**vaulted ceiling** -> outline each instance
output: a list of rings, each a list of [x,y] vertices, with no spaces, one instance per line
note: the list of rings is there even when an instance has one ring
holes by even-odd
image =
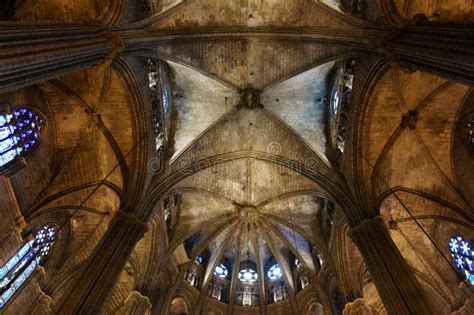
[[[66,256],[97,242],[105,229],[100,220],[120,207],[120,202],[129,189],[135,172],[142,172],[135,156],[125,157],[138,140],[138,132],[149,118],[141,111],[147,107],[144,57],[165,60],[168,66],[172,96],[172,110],[168,171],[149,181],[156,185],[195,162],[195,169],[179,178],[160,199],[179,194],[181,204],[171,235],[163,235],[159,212],[154,214],[151,231],[137,247],[131,260],[141,275],[123,274],[112,305],[125,296],[137,280],[153,274],[153,264],[164,260],[150,254],[157,246],[166,258],[179,256],[186,240],[193,238],[194,242],[186,260],[191,260],[206,250],[210,252],[211,262],[208,266],[206,282],[212,277],[214,266],[225,257],[235,265],[247,258],[257,263],[260,274],[271,256],[283,267],[288,288],[294,291],[295,285],[289,276],[288,253],[300,259],[312,277],[318,276],[310,254],[313,246],[328,260],[332,260],[327,243],[323,240],[318,214],[321,210],[321,200],[334,200],[335,192],[291,165],[296,161],[316,170],[327,180],[342,187],[346,183],[329,152],[327,101],[332,75],[341,60],[352,57],[358,46],[328,44],[322,39],[313,42],[282,37],[288,34],[318,29],[336,33],[350,33],[361,21],[345,15],[335,0],[167,1],[160,1],[146,19],[138,24],[145,34],[165,34],[171,31],[190,35],[188,40],[165,40],[152,48],[146,46],[127,57],[120,57],[111,69],[96,68],[67,75],[15,94],[20,99],[39,99],[52,118],[47,139],[39,154],[46,157],[32,163],[49,172],[16,177],[13,182],[15,187],[28,193],[19,194],[20,205],[31,218],[55,212],[70,214],[88,195],[95,183],[107,178],[104,186],[73,217],[74,238]],[[444,217],[460,221],[466,218],[472,180],[451,164],[451,135],[461,105],[467,108],[468,87],[418,72],[407,74],[398,69],[384,69],[377,74],[373,89],[362,95],[367,111],[360,118],[364,164],[357,172],[375,200],[381,203],[381,212],[395,220],[406,220],[406,213],[390,195],[388,186],[430,195],[431,199],[448,201],[456,213],[444,213]],[[108,25],[139,20],[139,10],[128,1],[90,1],[32,0],[18,10],[17,17],[23,20],[93,20],[103,16]],[[468,4],[449,7],[440,1],[400,1],[389,2],[408,17],[423,12],[430,16],[439,11],[441,19],[473,19]],[[241,106],[241,92],[249,88],[259,90],[260,106],[250,109]],[[401,116],[413,108],[419,112],[416,132],[401,127]],[[410,200],[406,201],[420,207],[415,214],[428,216],[434,213],[437,205],[425,206],[419,199]],[[374,61],[361,66],[359,86],[372,76],[367,73]],[[196,29],[216,32],[216,37],[193,38]],[[70,264],[68,272],[85,259],[91,250],[87,251]],[[369,1],[373,15],[379,17],[375,2]],[[350,174],[351,155],[342,170]],[[456,189],[458,181],[468,188]],[[324,294],[318,291],[324,305]]]

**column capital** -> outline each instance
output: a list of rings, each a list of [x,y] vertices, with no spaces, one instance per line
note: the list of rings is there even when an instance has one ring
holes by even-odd
[[[123,307],[119,310],[119,314],[124,314],[131,315],[135,314],[137,315],[146,314],[151,310],[152,306],[147,296],[143,296],[140,292],[136,291],[132,291],[128,296],[124,302]]]
[[[372,230],[378,228],[382,227],[381,226],[385,227],[385,223],[383,218],[380,216],[376,216],[371,218],[367,218],[362,221],[357,225],[349,229],[348,234],[351,238],[355,237],[357,234]]]
[[[367,303],[365,299],[359,298],[354,301],[346,304],[344,309],[343,311],[343,315],[377,315],[378,313],[374,308]]]
[[[126,223],[131,225],[135,228],[142,230],[144,234],[148,229],[148,228],[147,224],[136,217],[136,216],[129,212],[126,212],[122,210],[118,210],[115,215],[113,219],[114,220],[126,222]]]

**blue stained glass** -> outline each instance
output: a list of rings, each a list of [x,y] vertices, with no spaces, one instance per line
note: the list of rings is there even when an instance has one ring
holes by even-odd
[[[17,150],[11,150],[1,155],[0,156],[0,166],[2,166],[12,161],[17,157],[19,153],[18,154]]]
[[[18,251],[0,270],[0,292],[1,296],[0,301],[0,308],[4,306],[7,301],[13,296],[16,291],[28,278],[35,270],[41,261],[41,259],[47,255],[54,242],[55,233],[55,229],[49,225],[45,225],[42,229],[37,232],[34,240],[27,241]]]
[[[0,127],[0,140],[3,140],[9,137],[14,134],[16,128],[15,127],[10,125],[8,125]]]
[[[0,153],[3,153],[13,148],[18,142],[18,138],[16,137],[11,137],[4,140],[5,141],[0,141]]]
[[[0,115],[0,167],[12,161],[23,152],[26,152],[32,148],[33,148],[39,138],[41,129],[44,124],[43,120],[34,112],[27,108],[17,108],[13,110],[13,114],[4,115]]]
[[[16,290],[17,289],[13,287],[13,286],[8,289],[2,294],[2,298],[4,301],[5,303],[12,297]]]
[[[458,247],[459,249],[458,241],[454,238],[452,238],[449,243],[451,252],[453,253],[457,253]]]
[[[459,236],[451,238],[449,242],[449,247],[453,261],[457,269],[461,271],[468,281],[474,286],[474,253],[472,250],[472,244],[468,241]]]
[[[470,247],[468,243],[464,241],[461,242],[462,246],[461,244],[462,254],[465,255],[469,255],[470,249]]]
[[[279,264],[275,264],[268,270],[267,274],[270,279],[273,280],[280,278],[283,274],[282,273],[281,266],[280,268]]]
[[[10,122],[10,121],[13,116],[11,115],[0,115],[0,126],[6,125],[5,124]]]

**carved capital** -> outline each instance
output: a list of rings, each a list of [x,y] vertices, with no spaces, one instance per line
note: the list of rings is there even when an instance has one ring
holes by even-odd
[[[148,314],[152,306],[150,302],[148,297],[144,296],[138,291],[132,291],[126,299],[123,306],[118,312],[119,314],[136,315]]]
[[[385,228],[385,224],[383,218],[380,216],[374,216],[376,217],[366,219],[356,226],[350,229],[348,233],[351,238],[353,238],[358,234],[369,232],[374,229],[380,229],[381,226]]]
[[[144,234],[147,231],[148,227],[146,223],[140,220],[134,215],[132,213],[126,212],[122,210],[118,210],[115,215],[114,220],[120,221],[124,221],[136,228],[142,230]]]
[[[343,315],[377,315],[378,313],[375,309],[368,304],[365,299],[359,298],[353,302],[346,304],[344,309],[343,311]]]

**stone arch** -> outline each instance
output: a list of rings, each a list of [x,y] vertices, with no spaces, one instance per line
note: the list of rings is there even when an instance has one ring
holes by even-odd
[[[304,314],[307,315],[324,315],[324,312],[323,307],[320,303],[314,302],[310,307],[306,313]]]
[[[187,305],[184,299],[180,297],[175,297],[171,302],[169,313],[171,315],[182,315],[189,314]]]

